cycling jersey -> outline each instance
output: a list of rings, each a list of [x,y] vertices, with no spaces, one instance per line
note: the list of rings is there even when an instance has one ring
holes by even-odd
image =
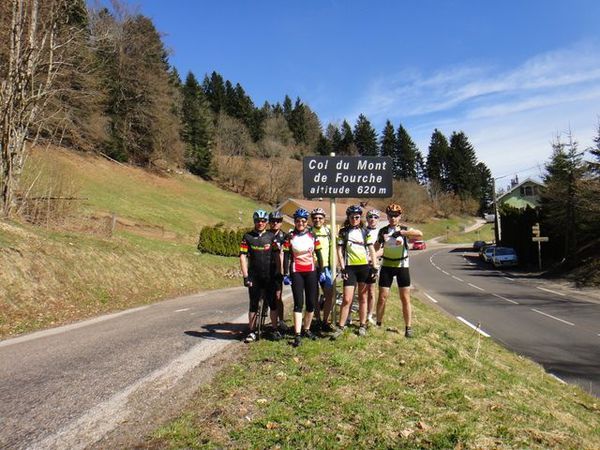
[[[366,228],[345,227],[340,230],[337,242],[338,247],[342,247],[342,251],[344,255],[345,262],[345,266],[361,265],[365,265],[369,263],[369,255],[368,246],[374,243]]]
[[[286,237],[286,235],[283,231],[279,230],[275,233],[271,232],[273,235],[273,243],[272,247],[273,253],[271,261],[271,274],[278,274],[280,271],[280,253],[283,247],[284,242]]]
[[[291,273],[298,272],[308,272],[317,270],[315,258],[315,253],[318,258],[321,251],[321,246],[319,241],[314,234],[307,230],[301,233],[293,229],[287,236],[283,246],[283,250],[286,254],[286,263],[291,255]],[[284,270],[288,268],[284,266]]]
[[[407,230],[407,228],[402,226],[397,227],[387,226],[378,231],[378,243],[383,246],[383,257],[382,267],[409,267],[408,248],[407,238],[403,236],[394,237],[393,234],[402,230]]]
[[[240,255],[247,255],[248,259],[248,274],[250,278],[257,276],[263,278],[269,278],[270,274],[273,251],[273,244],[274,236],[272,232],[266,231],[260,233],[256,230],[252,230],[244,235],[240,245]]]
[[[366,229],[369,235],[369,240],[374,244],[376,241],[377,243],[378,235],[378,229],[376,228],[371,228],[367,226]],[[367,251],[367,254],[369,258],[369,263],[372,263],[370,256],[370,255]]]
[[[326,225],[324,225],[319,228],[313,227],[309,229],[316,237],[319,241],[322,249],[323,267],[329,267],[331,239],[331,233],[330,228]]]

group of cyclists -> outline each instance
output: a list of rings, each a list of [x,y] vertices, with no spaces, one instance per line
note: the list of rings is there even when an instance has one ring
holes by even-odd
[[[315,317],[319,333],[328,333],[332,340],[339,338],[346,330],[355,292],[358,302],[358,336],[365,336],[369,325],[381,326],[389,293],[394,277],[398,285],[402,306],[406,337],[413,337],[411,317],[409,260],[409,239],[422,239],[422,231],[401,226],[402,207],[394,202],[386,207],[387,225],[379,227],[381,213],[373,208],[366,212],[366,223],[363,219],[363,208],[358,204],[347,208],[345,221],[334,240],[331,228],[325,224],[326,212],[320,207],[310,212],[300,207],[293,215],[294,227],[288,234],[281,231],[284,216],[278,211],[268,213],[262,209],[253,213],[254,228],[244,235],[240,247],[240,265],[245,285],[249,291],[249,332],[245,339],[247,343],[257,339],[256,330],[261,296],[268,302],[272,329],[271,338],[279,341],[288,330],[284,320],[284,306],[282,300],[282,285],[291,285],[294,308],[293,316],[294,346],[299,346],[303,338],[317,339],[311,327]],[[330,318],[333,308],[336,275],[331,270],[330,251],[333,244],[343,287],[342,302],[337,322],[332,325]],[[319,290],[323,293],[323,302],[319,301]],[[376,283],[380,289],[376,296]]]

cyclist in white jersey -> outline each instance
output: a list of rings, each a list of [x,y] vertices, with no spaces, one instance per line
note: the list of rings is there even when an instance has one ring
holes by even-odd
[[[409,338],[413,336],[411,321],[410,286],[408,243],[408,238],[422,238],[423,235],[421,231],[400,225],[402,210],[400,205],[392,203],[386,209],[389,225],[380,229],[375,247],[377,251],[383,247],[382,264],[379,279],[379,296],[377,304],[377,325],[382,325],[385,307],[394,276],[397,281],[405,325],[405,337]]]
[[[370,324],[375,325],[377,321],[372,317],[375,315],[376,283],[376,279],[371,279],[366,282],[367,286],[367,319]],[[378,224],[380,216],[380,211],[373,209],[368,211],[366,216],[367,220],[367,224],[366,228],[370,237],[370,239],[374,244],[377,240],[378,234]]]

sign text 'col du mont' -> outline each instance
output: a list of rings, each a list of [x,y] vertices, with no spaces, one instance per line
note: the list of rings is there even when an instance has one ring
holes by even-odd
[[[316,156],[311,156],[303,158],[303,193],[306,198],[316,198],[320,197],[333,198],[360,198],[391,197],[393,193],[392,182],[393,177],[392,168],[392,159],[388,157]]]

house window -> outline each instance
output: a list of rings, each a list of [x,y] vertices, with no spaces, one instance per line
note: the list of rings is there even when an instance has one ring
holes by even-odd
[[[520,187],[520,192],[521,196],[524,196],[525,194],[525,190],[523,186]]]
[[[525,189],[525,196],[531,196],[533,195],[532,191],[532,187],[530,186],[526,186]]]

